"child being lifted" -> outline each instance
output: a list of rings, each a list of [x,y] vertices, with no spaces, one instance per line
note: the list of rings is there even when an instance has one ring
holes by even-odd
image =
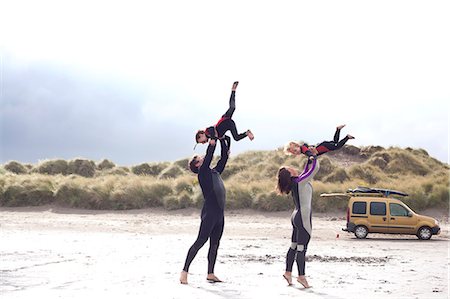
[[[339,141],[340,130],[346,125],[341,125],[336,127],[336,131],[334,136],[333,141],[324,141],[319,144],[315,146],[311,146],[305,143],[301,145],[299,143],[291,141],[286,146],[284,151],[288,154],[297,155],[304,154],[309,157],[314,156],[318,156],[327,152],[328,152],[340,149],[349,139],[355,139],[352,135],[347,134],[346,137]]]
[[[232,84],[232,90],[229,103],[229,108],[223,116],[220,119],[215,126],[211,126],[203,130],[198,130],[195,136],[196,143],[200,143],[204,144],[210,139],[222,139],[226,132],[230,131],[232,135],[234,140],[238,141],[248,136],[250,140],[254,139],[253,133],[249,130],[243,133],[238,133],[235,122],[232,118],[232,116],[235,110],[235,92],[238,85],[238,80]]]

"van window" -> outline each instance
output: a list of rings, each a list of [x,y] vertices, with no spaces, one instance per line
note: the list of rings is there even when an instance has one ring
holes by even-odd
[[[390,215],[393,216],[408,216],[408,210],[401,205],[399,204],[394,203],[390,203]]]
[[[373,215],[386,215],[386,204],[381,202],[371,202],[370,205],[370,214]]]
[[[366,214],[366,202],[354,202],[352,208],[352,213],[355,214]]]

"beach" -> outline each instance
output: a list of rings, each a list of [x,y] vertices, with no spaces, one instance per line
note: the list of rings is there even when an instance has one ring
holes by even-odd
[[[191,266],[188,285],[180,285],[179,276],[188,250],[196,238],[200,221],[198,209],[168,211],[161,209],[150,209],[123,211],[96,211],[45,206],[41,207],[0,208],[1,264],[0,294],[2,299],[15,298],[132,298],[361,298],[449,298],[449,223],[444,211],[434,216],[440,220],[441,234],[427,241],[419,241],[416,236],[371,234],[364,240],[356,239],[354,235],[341,230],[346,224],[344,212],[333,214],[313,214],[313,231],[307,254],[306,275],[312,288],[304,290],[299,283],[289,287],[282,277],[285,267],[285,256],[291,242],[290,212],[261,212],[248,210],[226,211],[225,226],[214,273],[225,282],[213,284],[206,282],[208,242],[199,252]],[[298,272],[294,263],[294,276]]]

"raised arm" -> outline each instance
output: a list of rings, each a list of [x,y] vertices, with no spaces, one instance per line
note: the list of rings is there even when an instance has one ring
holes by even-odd
[[[212,139],[211,139],[207,148],[206,154],[204,158],[203,162],[199,169],[199,172],[206,169],[209,169],[210,167],[211,162],[213,158],[214,153],[216,146],[216,141]]]
[[[219,173],[222,173],[226,165],[228,158],[229,154],[229,150],[231,139],[230,137],[225,135],[223,139],[220,139],[221,149],[221,157],[217,164],[215,168]]]
[[[313,156],[311,164],[309,160],[306,163],[304,171],[299,176],[294,178],[293,181],[296,183],[309,179],[313,173],[316,168],[317,160],[317,158]]]

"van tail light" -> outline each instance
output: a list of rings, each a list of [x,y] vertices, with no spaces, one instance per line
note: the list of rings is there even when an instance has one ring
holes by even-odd
[[[350,218],[350,210],[348,206],[347,208],[347,224],[349,222]]]

